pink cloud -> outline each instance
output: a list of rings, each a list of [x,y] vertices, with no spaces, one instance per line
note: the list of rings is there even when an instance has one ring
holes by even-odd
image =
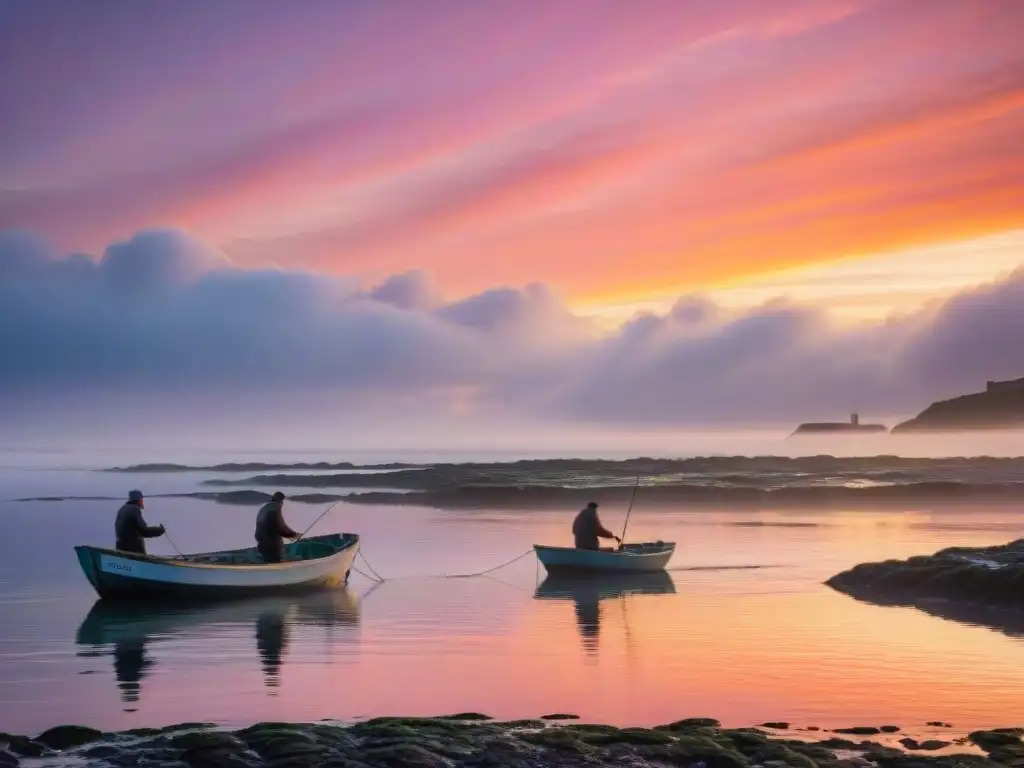
[[[832,217],[850,218],[853,231],[882,230],[898,204],[920,240],[950,235],[947,224],[929,217],[927,189],[974,212],[977,202],[1013,194],[1019,159],[1010,137],[1020,129],[1023,10],[1013,3],[935,1],[926,15],[907,2],[794,2],[782,3],[646,4],[642,11],[612,2],[536,6],[500,3],[485,10],[467,4],[443,20],[410,7],[383,9],[321,5],[301,16],[271,3],[243,18],[197,5],[151,18],[124,10],[47,19],[25,10],[9,14],[0,49],[0,98],[16,106],[0,137],[0,227],[39,228],[67,249],[94,249],[141,226],[183,224],[202,232],[245,264],[280,263],[374,275],[428,266],[454,290],[474,290],[496,281],[544,278],[562,283],[570,295],[614,292],[622,282],[679,285],[901,242],[902,234],[866,244],[855,239],[787,252],[786,243],[832,227]],[[791,234],[756,253],[744,252],[752,239],[789,226]],[[999,208],[978,227],[1014,221],[1009,203]],[[44,58],[31,40],[42,40],[60,55]]]

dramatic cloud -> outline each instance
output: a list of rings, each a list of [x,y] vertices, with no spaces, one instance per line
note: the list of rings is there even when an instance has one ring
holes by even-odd
[[[883,415],[916,410],[933,398],[978,389],[987,378],[1024,376],[1024,270],[925,310],[876,324],[837,326],[823,310],[774,301],[744,312],[727,310],[700,296],[682,297],[666,315],[640,314],[609,334],[573,313],[549,286],[500,287],[457,300],[446,300],[425,273],[400,274],[369,290],[348,279],[285,271],[239,270],[214,248],[179,231],[155,229],[109,246],[101,258],[55,255],[41,240],[24,233],[0,234],[0,396],[5,416],[46,396],[67,403],[101,393],[187,404],[198,397],[232,401],[251,395],[288,397],[327,396],[351,409],[371,403],[400,419],[402,403],[428,396],[439,410],[471,408],[482,414],[519,414],[555,422],[671,424],[789,423],[795,419],[844,417],[850,409]]]
[[[573,300],[635,302],[792,266],[827,263],[837,258],[962,239],[1024,227],[1024,45],[1024,4],[1010,0],[931,0],[924,14],[916,3],[884,0],[731,0],[727,3],[497,0],[484,5],[462,2],[440,15],[424,3],[321,2],[298,12],[285,0],[232,6],[182,1],[156,9],[128,2],[54,10],[39,2],[0,5],[0,227],[44,231],[63,251],[99,250],[113,238],[152,226],[179,226],[203,234],[242,266],[311,269],[380,282],[390,275],[426,267],[444,289],[459,294],[536,281],[557,285]],[[978,259],[971,278],[989,279],[996,269]]]

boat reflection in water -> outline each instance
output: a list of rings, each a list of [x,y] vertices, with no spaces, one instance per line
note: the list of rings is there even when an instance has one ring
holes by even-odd
[[[675,594],[675,586],[670,575],[665,570],[646,572],[626,572],[585,575],[548,575],[536,590],[535,598],[553,600],[571,600],[574,604],[577,626],[584,648],[588,653],[597,653],[602,607],[600,602],[615,599],[623,600],[632,595],[658,595]],[[626,619],[626,631],[630,630]]]
[[[197,604],[135,604],[97,600],[77,630],[76,643],[80,657],[112,656],[115,675],[123,703],[131,706],[139,701],[142,681],[157,663],[150,653],[152,645],[163,640],[203,632],[215,627],[216,633],[232,633],[243,627],[252,628],[266,686],[273,691],[280,683],[280,671],[292,628],[297,627],[325,627],[329,633],[336,627],[355,627],[359,621],[359,602],[347,587],[338,587],[300,596],[255,598],[228,602]]]

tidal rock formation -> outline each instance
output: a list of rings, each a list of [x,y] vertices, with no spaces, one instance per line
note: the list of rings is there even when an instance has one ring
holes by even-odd
[[[949,548],[928,556],[861,564],[827,579],[826,584],[839,591],[877,603],[915,605],[927,600],[937,598],[986,605],[1024,607],[1024,538],[1004,545],[975,548]]]

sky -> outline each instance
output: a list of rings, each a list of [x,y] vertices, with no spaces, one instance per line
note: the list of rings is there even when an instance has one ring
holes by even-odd
[[[56,402],[82,410],[98,402],[235,403],[274,410],[285,393],[367,413],[474,413],[594,424],[717,424],[914,413],[936,397],[980,388],[986,379],[1023,375],[1024,160],[1024,3],[1006,0],[865,0],[611,1],[371,2],[242,0],[0,4],[0,413],[0,422],[29,426]]]

